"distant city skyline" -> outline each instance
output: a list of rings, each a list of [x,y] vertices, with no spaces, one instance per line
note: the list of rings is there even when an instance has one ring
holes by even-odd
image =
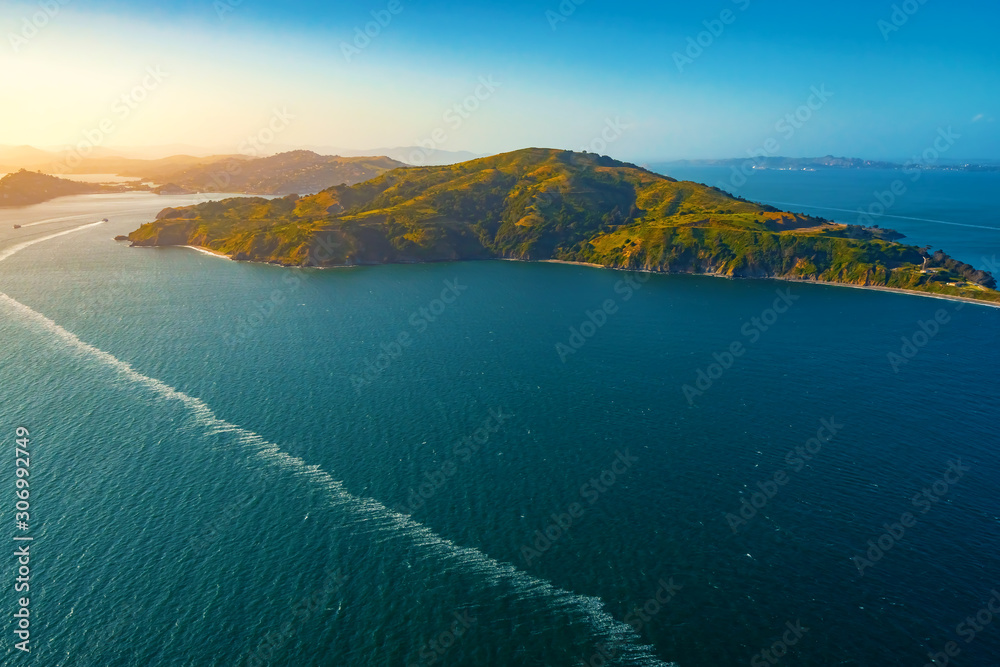
[[[836,156],[883,160],[907,160],[932,146],[941,129],[959,136],[942,159],[1000,160],[998,113],[1000,58],[991,43],[1000,8],[969,2],[842,2],[834,8],[743,0],[699,1],[678,5],[590,0],[517,1],[495,6],[453,6],[437,1],[377,0],[370,3],[301,3],[295,6],[248,0],[175,0],[151,6],[127,1],[45,0],[8,3],[0,13],[0,60],[5,84],[0,90],[0,145],[73,146],[128,150],[144,146],[188,145],[222,153],[270,154],[282,147],[340,147],[343,151],[412,146],[485,155],[532,146],[594,151],[632,162],[734,158],[757,154],[795,157]]]

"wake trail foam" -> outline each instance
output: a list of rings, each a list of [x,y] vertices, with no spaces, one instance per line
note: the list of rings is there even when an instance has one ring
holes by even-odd
[[[511,596],[519,600],[532,600],[552,610],[578,612],[587,623],[596,642],[614,646],[618,664],[667,667],[673,663],[665,663],[651,653],[651,647],[639,644],[640,639],[630,626],[615,619],[605,611],[603,602],[599,598],[573,594],[521,571],[511,564],[498,561],[471,547],[462,547],[444,538],[407,516],[393,511],[373,499],[356,497],[345,490],[342,483],[320,468],[285,452],[258,434],[221,419],[202,401],[134,369],[130,364],[85,342],[50,319],[1,292],[0,303],[28,322],[33,323],[63,342],[80,355],[94,359],[112,368],[129,381],[151,390],[165,399],[178,401],[191,411],[209,433],[232,433],[239,443],[259,458],[323,488],[328,494],[331,504],[354,524],[374,533],[383,532],[386,539],[407,539],[414,548],[440,560],[447,567],[454,567],[479,576],[486,582],[482,590],[498,597]],[[0,254],[1,261],[29,245],[100,224],[94,223],[15,246]],[[498,589],[500,583],[510,585],[513,593]]]
[[[78,219],[84,219],[92,217],[93,214],[78,214],[74,215],[48,219],[21,224],[22,228],[26,228],[39,225]],[[115,210],[110,207],[105,217],[128,215],[144,212],[150,210],[147,208],[136,208],[124,210]]]
[[[14,254],[32,245],[76,232],[85,229],[104,224],[103,221],[99,221],[46,236],[23,242],[7,248],[0,251],[0,261],[5,260]]]
[[[651,654],[650,647],[637,644],[640,639],[629,625],[616,620],[604,610],[604,603],[598,598],[573,594],[519,570],[513,565],[498,561],[473,548],[460,546],[444,538],[407,516],[393,511],[373,499],[356,497],[345,490],[342,483],[320,468],[285,452],[258,434],[218,418],[207,404],[161,381],[138,372],[131,365],[85,342],[50,319],[0,292],[0,303],[24,319],[36,324],[84,356],[88,356],[114,369],[129,381],[144,386],[167,400],[179,401],[194,414],[203,427],[211,434],[227,433],[236,436],[238,442],[261,460],[290,472],[325,489],[333,506],[349,518],[355,526],[363,525],[371,533],[384,532],[387,539],[405,538],[417,549],[423,549],[443,563],[479,576],[487,582],[482,591],[504,595],[503,591],[494,590],[500,582],[511,586],[515,598],[536,601],[551,609],[577,611],[588,621],[596,642],[614,645],[624,664],[647,667],[668,665]]]
[[[39,225],[65,221],[69,220],[80,219],[91,217],[89,214],[79,214],[75,215],[46,219],[44,220],[21,224],[22,228],[25,228]]]
[[[73,220],[91,218],[94,214],[78,214],[47,219],[20,224],[22,228],[27,228],[35,226]],[[136,208],[124,210],[116,210],[110,208],[106,217],[128,215],[149,211],[148,207]]]

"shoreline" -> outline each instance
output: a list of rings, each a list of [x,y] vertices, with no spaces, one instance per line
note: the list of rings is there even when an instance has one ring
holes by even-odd
[[[710,277],[731,280],[770,280],[800,284],[853,288],[854,289],[885,292],[973,304],[1000,309],[1000,303],[959,296],[881,286],[859,285],[844,283],[777,277],[763,277],[755,278],[735,277],[712,273],[681,273],[657,271],[645,269],[628,269],[617,267],[611,267],[592,263],[561,260],[522,260],[503,258],[504,261],[510,261],[530,263],[554,263],[628,272],[645,273],[664,275],[685,275]]]
[[[844,283],[776,277],[748,278],[727,276],[714,273],[681,273],[613,267],[592,263],[553,259],[537,260],[524,260],[512,258],[495,258],[491,260],[448,260],[457,262],[468,261],[503,261],[529,263],[543,263],[579,266],[607,270],[665,275],[683,275],[700,276],[732,280],[771,280],[799,284],[840,287],[899,294],[972,304],[1000,309],[1000,303],[974,299],[969,297],[950,295],[880,286],[858,285]],[[236,261],[227,255],[199,246],[179,246],[231,261]],[[351,265],[328,267],[300,267],[277,265],[285,268],[312,268],[320,270],[357,268],[363,266],[383,266],[391,263],[365,265]],[[276,265],[270,262],[245,260],[253,264]],[[410,264],[436,263],[438,262],[410,262]]]
[[[611,268],[603,265],[592,263],[550,259],[544,260],[517,260],[511,259],[508,261],[526,261],[529,263],[548,263],[583,266],[598,268]]]
[[[877,291],[933,298],[942,300],[953,301],[996,308],[1000,308],[1000,303],[974,299],[969,297],[939,294],[928,292],[916,291],[880,286],[872,286],[856,285],[845,283],[840,283],[779,278],[772,278],[772,280],[780,280],[786,282],[801,284],[805,284],[828,285],[838,287],[844,287],[865,290]]]
[[[217,252],[207,248],[199,246],[186,245],[181,247],[191,249],[196,251],[202,253],[212,256],[230,261],[235,261],[229,256],[225,254]]]

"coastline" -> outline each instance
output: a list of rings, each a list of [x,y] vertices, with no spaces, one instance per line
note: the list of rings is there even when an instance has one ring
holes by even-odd
[[[529,260],[529,262],[562,264],[584,266],[596,268],[612,268],[600,264],[583,262],[578,262],[563,260],[548,259],[546,260],[537,260],[535,261]],[[523,260],[512,260],[509,261],[525,261]]]
[[[621,271],[667,275],[686,275],[701,276],[734,280],[772,280],[800,284],[841,287],[924,297],[972,304],[1000,309],[1000,303],[981,300],[961,296],[938,294],[927,292],[880,286],[859,285],[844,283],[777,277],[752,278],[734,277],[713,273],[675,273],[642,269],[628,269],[617,267],[611,267],[592,263],[561,260],[520,260],[504,258],[505,261],[523,261],[527,263],[555,263]]]
[[[201,246],[186,245],[181,247],[191,249],[205,254],[230,261],[235,261],[231,257],[227,255]]]
[[[828,285],[838,287],[844,287],[865,290],[869,290],[901,294],[933,298],[943,300],[960,302],[996,308],[1000,308],[1000,303],[992,302],[954,295],[949,295],[937,294],[929,292],[915,291],[889,287],[856,285],[845,283],[800,280],[783,278],[773,278],[771,279],[800,284]]]
[[[592,263],[553,259],[537,260],[524,260],[512,258],[495,258],[495,261],[562,264],[609,270],[668,275],[690,275],[735,280],[772,280],[800,284],[841,287],[884,292],[972,304],[1000,309],[1000,303],[986,301],[966,297],[880,286],[858,285],[843,283],[776,277],[752,278],[733,277],[712,273],[677,273],[639,269],[629,269]],[[186,245],[179,246],[231,261],[236,261],[227,255],[199,246]],[[346,266],[322,267],[283,267],[286,268],[312,268],[321,269],[356,268],[364,265],[350,265]],[[251,263],[268,264],[273,263],[247,260]],[[483,260],[453,260],[457,261],[485,261]],[[376,264],[372,266],[380,266],[384,264]]]

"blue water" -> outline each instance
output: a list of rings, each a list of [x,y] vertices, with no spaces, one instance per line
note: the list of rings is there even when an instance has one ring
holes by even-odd
[[[878,225],[898,230],[907,236],[902,242],[920,246],[931,245],[944,250],[957,259],[1000,274],[1000,214],[993,200],[993,193],[1000,192],[1000,172],[978,172],[928,171],[910,174],[902,170],[824,170],[812,172],[765,170],[750,171],[749,176],[735,175],[732,168],[697,166],[649,165],[653,170],[679,179],[708,184],[745,198],[773,205],[781,209],[805,213],[848,224]]]
[[[1000,630],[987,623],[969,644],[955,626],[984,607],[1000,581],[997,435],[1000,309],[840,287],[625,273],[565,265],[481,262],[309,271],[231,262],[185,249],[132,249],[111,240],[185,197],[78,197],[0,214],[0,250],[107,217],[112,221],[28,246],[0,263],[0,429],[30,428],[32,436],[32,656],[14,650],[12,618],[5,616],[4,665],[586,665],[613,664],[747,665],[788,636],[786,665],[921,665],[952,640],[962,648],[953,665],[989,665],[1000,652]],[[876,563],[859,570],[857,558],[907,511],[917,517]],[[904,364],[888,359],[940,310],[947,321]],[[960,460],[963,472],[925,512],[911,500]],[[815,437],[824,419],[838,430],[808,461],[793,451]],[[752,518],[732,529],[743,500],[760,502],[758,482],[774,492]],[[7,610],[15,610],[13,558],[3,561]],[[0,504],[2,534],[14,537],[12,500]],[[583,325],[611,299],[601,327]],[[717,377],[697,397],[699,370]],[[72,216],[14,231],[8,224]],[[728,360],[734,342],[745,352]]]

